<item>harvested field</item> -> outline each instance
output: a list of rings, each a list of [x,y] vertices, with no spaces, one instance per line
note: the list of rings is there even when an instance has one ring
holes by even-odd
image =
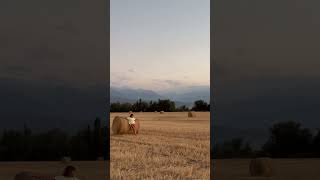
[[[163,114],[151,112],[139,112],[133,114],[140,119],[140,130],[139,135],[114,135],[111,131],[111,153],[111,179],[115,180],[120,179],[164,179],[168,180],[173,179],[209,179],[210,175],[210,124],[210,112],[196,112],[197,116],[194,118],[188,118],[188,112],[173,112],[175,113],[166,112]],[[111,113],[110,120],[110,128],[112,125],[112,121],[115,116],[128,116],[130,113]]]

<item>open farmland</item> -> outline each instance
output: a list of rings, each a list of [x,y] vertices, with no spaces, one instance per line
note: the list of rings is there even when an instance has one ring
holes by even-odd
[[[188,112],[166,112],[162,114],[154,112],[141,112],[133,114],[140,120],[141,126],[140,132],[137,136],[131,135],[113,135],[112,130],[110,135],[111,171],[111,180],[124,179],[164,179],[168,180],[173,179],[209,179],[210,175],[210,112],[197,112],[195,118],[188,118]],[[115,116],[128,116],[130,113],[111,113],[110,120],[110,127],[112,127],[112,121]]]

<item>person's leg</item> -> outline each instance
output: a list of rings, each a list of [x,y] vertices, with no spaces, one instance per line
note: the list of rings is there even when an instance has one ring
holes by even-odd
[[[130,128],[133,132],[135,134],[134,124],[129,124]]]
[[[135,124],[132,124],[134,132],[135,136],[136,135],[136,131]]]

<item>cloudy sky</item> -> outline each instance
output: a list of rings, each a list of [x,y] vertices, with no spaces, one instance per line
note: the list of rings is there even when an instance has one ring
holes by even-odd
[[[154,90],[156,91],[194,85],[209,85],[210,77],[210,44],[209,40],[210,36],[210,13],[209,0],[134,0],[111,0],[111,48],[110,77],[112,86],[128,86],[134,88],[141,88]]]

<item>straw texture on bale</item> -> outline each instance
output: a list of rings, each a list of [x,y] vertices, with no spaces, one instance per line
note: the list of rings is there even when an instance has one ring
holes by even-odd
[[[250,163],[250,175],[252,176],[265,177],[269,177],[273,176],[272,162],[271,158],[255,158],[257,159],[252,159]]]
[[[112,130],[114,134],[133,134],[133,132],[130,128],[127,118],[125,117],[116,116],[113,120],[112,126]],[[136,124],[135,123],[136,132],[138,133],[140,128],[140,124],[139,119],[137,119],[135,120]]]
[[[164,114],[164,111],[160,111],[160,114]]]
[[[196,117],[195,112],[193,112],[189,111],[188,113],[188,117]]]

